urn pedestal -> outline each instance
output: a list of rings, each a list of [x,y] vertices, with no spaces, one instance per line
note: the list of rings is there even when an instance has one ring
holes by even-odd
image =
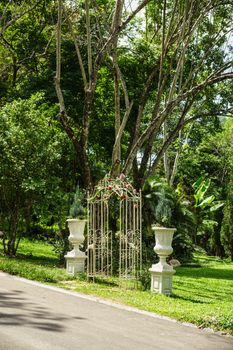
[[[74,275],[80,272],[84,272],[86,256],[84,252],[80,251],[79,247],[82,242],[83,242],[84,238],[84,231],[86,223],[86,220],[78,219],[68,219],[67,221],[70,234],[68,238],[72,245],[73,245],[73,249],[65,255],[66,263],[66,269],[68,274]]]
[[[172,291],[172,277],[175,272],[172,266],[168,265],[166,261],[167,257],[172,253],[173,249],[171,245],[172,243],[173,235],[176,230],[175,228],[166,228],[162,227],[152,226],[152,229],[155,233],[155,238],[156,244],[154,248],[155,254],[156,252],[160,259],[157,264],[153,264],[149,270],[151,273],[151,291],[154,292],[167,295],[171,295]]]

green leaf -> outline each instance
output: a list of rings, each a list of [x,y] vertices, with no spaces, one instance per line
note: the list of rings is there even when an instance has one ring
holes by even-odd
[[[219,203],[214,205],[210,208],[211,213],[212,212],[215,211],[222,207],[223,205],[224,207],[224,203]]]
[[[192,186],[195,190],[198,189],[198,188],[204,180],[204,177],[200,177]]]
[[[200,203],[199,202],[198,207],[200,207],[202,209],[206,208],[208,206],[214,201],[215,197],[216,196],[212,195],[210,196],[205,199]]]

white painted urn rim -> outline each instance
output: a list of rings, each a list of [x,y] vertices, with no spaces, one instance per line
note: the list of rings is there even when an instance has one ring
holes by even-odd
[[[172,228],[168,227],[158,226],[155,224],[156,225],[152,225],[152,230],[159,230],[163,231],[170,230],[176,231],[177,229],[176,228]]]
[[[87,219],[73,218],[69,218],[65,221],[69,222],[76,221],[87,221]]]

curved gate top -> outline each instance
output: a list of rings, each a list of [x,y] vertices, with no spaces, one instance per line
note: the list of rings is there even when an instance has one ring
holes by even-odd
[[[89,194],[87,199],[88,205],[88,223],[87,246],[88,255],[87,264],[87,273],[89,277],[94,277],[100,275],[110,276],[114,274],[119,274],[119,277],[128,278],[137,278],[141,270],[142,258],[141,208],[141,192],[137,192],[129,182],[127,182],[125,176],[121,175],[117,178],[111,178],[108,174],[100,181],[94,189],[93,193]]]

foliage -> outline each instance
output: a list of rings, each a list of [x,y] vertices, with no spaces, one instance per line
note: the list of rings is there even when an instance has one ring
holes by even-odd
[[[202,176],[193,185],[193,187],[195,191],[194,193],[195,205],[196,208],[204,209],[208,207],[211,212],[215,211],[223,206],[223,203],[214,203],[215,196],[213,195],[206,197],[205,195],[209,188],[211,183],[210,179],[205,180]]]
[[[226,255],[230,255],[232,262],[233,260],[233,204],[232,191],[228,196],[225,207],[224,206],[223,216],[224,214],[221,230],[221,236],[222,242],[225,248]]]
[[[79,218],[81,219],[86,218],[87,211],[85,207],[84,208],[85,194],[78,186],[77,188],[74,197],[73,202],[70,208],[69,214],[71,218]]]
[[[230,255],[232,250],[230,242],[225,236],[223,227],[226,225],[226,230],[230,217],[231,210],[230,208],[232,168],[232,121],[230,117],[219,121],[218,127],[215,127],[209,123],[209,133],[204,133],[203,126],[197,123],[190,134],[186,150],[181,157],[181,161],[177,176],[180,180],[183,188],[187,196],[192,199],[193,194],[197,196],[193,203],[196,215],[198,220],[197,225],[197,236],[192,239],[207,250],[208,254],[217,255],[223,258],[224,254]],[[199,194],[194,188],[192,183],[199,184]],[[204,139],[199,138],[198,134],[205,134]],[[203,201],[203,208],[200,207]]]
[[[210,179],[205,179],[201,177],[193,184],[195,204],[194,203],[195,212],[197,220],[197,225],[196,234],[194,238],[195,243],[202,246],[207,252],[208,248],[207,244],[209,237],[214,236],[215,230],[219,223],[211,218],[211,213],[216,211],[221,208],[225,204],[222,202],[214,202],[215,197],[214,195],[206,196],[206,194],[210,187],[211,181]]]
[[[55,9],[54,2],[50,0],[35,1],[29,0],[27,2],[17,1],[6,1],[0,5],[0,12],[1,24],[0,28],[1,36],[0,40],[1,44],[0,55],[0,68],[1,72],[0,83],[4,83],[3,96],[11,100],[17,97],[22,97],[27,98],[32,94],[41,90],[49,88],[47,83],[40,73],[41,71],[48,72],[48,66],[46,60],[50,58],[51,52],[55,47],[51,39],[53,31],[53,19],[55,15]]]
[[[222,153],[222,155],[225,159],[225,184],[224,189],[226,197],[226,202],[223,211],[223,218],[221,228],[221,237],[222,243],[225,249],[226,254],[230,256],[233,262],[233,145],[233,125],[232,120],[226,121],[224,130],[221,138],[219,138],[219,148]]]
[[[150,274],[149,269],[152,266],[148,265],[145,265],[144,263],[143,268],[141,272],[139,277],[139,281],[141,284],[142,291],[143,290],[149,290],[151,286],[151,272]]]
[[[144,186],[143,191],[145,195],[145,201],[147,200],[150,207],[150,213],[152,217],[149,222],[153,222],[159,226],[165,226],[170,227],[173,214],[172,211],[174,204],[173,198],[173,193],[165,182],[157,182],[157,178],[148,178]]]
[[[157,177],[149,177],[143,188],[144,207],[143,205],[145,220],[148,227],[152,224],[156,224],[160,226],[175,227],[177,230],[174,236],[173,243],[174,255],[178,257],[184,256],[189,256],[192,250],[191,236],[195,225],[195,218],[190,208],[190,204],[183,196],[180,190],[175,191],[163,180],[158,182]]]
[[[26,100],[17,100],[7,104],[0,110],[0,152],[2,155],[0,167],[0,213],[1,227],[5,233],[4,240],[5,252],[10,255],[15,255],[18,243],[17,240],[29,225],[33,211],[34,206],[40,204],[40,210],[44,209],[44,206],[52,200],[53,195],[57,192],[61,181],[58,175],[61,169],[59,162],[61,155],[61,146],[64,141],[63,135],[57,132],[56,126],[50,119],[56,107],[51,107],[43,101],[43,95],[37,94]]]
[[[212,195],[206,198],[204,198],[204,197],[206,193],[209,188],[210,184],[210,179],[204,180],[201,176],[201,178],[197,180],[197,182],[193,184],[193,187],[195,191],[194,195],[195,203],[195,207],[199,207],[199,208],[203,209],[208,206],[213,202],[214,198],[214,196]]]
[[[223,218],[221,228],[221,237],[222,243],[225,249],[226,254],[230,256],[232,261],[233,261],[233,180],[232,176],[233,174],[231,171],[231,179],[230,177],[229,182],[227,185],[227,196],[226,201],[223,212]]]

